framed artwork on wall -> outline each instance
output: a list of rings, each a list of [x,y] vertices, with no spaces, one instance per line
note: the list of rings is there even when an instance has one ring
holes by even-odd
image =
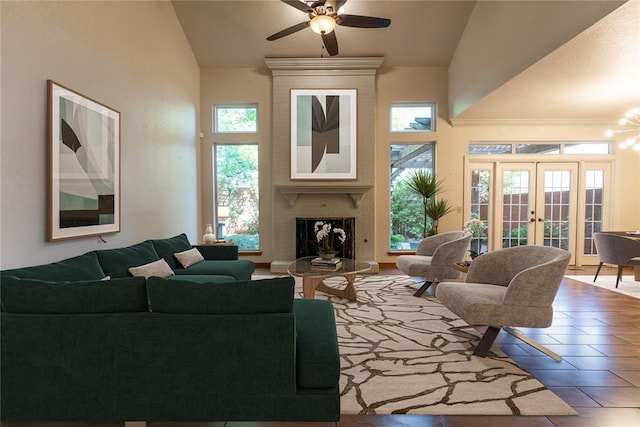
[[[357,93],[356,89],[291,89],[291,179],[322,180],[338,179],[343,180],[356,179],[356,161]]]
[[[52,241],[120,232],[120,113],[100,103],[49,80],[47,84],[48,104],[48,240]]]

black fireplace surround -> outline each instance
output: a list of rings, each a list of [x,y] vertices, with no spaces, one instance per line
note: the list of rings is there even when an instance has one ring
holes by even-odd
[[[319,221],[330,224],[332,228],[340,228],[344,230],[346,237],[344,244],[336,237],[333,242],[334,248],[340,257],[355,259],[355,218],[351,217],[321,217],[317,218],[296,218],[296,258],[308,256],[313,256],[318,254],[318,244],[313,226]]]

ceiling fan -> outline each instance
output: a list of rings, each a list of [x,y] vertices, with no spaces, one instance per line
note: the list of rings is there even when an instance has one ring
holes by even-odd
[[[267,40],[272,41],[292,34],[308,27],[321,36],[325,47],[330,56],[334,56],[338,54],[338,50],[337,39],[334,30],[336,25],[361,28],[384,28],[389,26],[391,22],[389,19],[357,15],[343,14],[339,14],[338,12],[348,0],[321,0],[308,4],[300,0],[280,0],[283,2],[299,10],[308,14],[309,20],[297,24],[280,31],[268,37]]]

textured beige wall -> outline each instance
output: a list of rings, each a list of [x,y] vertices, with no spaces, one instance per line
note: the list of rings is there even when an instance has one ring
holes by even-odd
[[[202,71],[202,121],[205,134],[203,145],[203,181],[210,180],[210,147],[215,138],[210,132],[212,105],[217,102],[258,102],[260,106],[259,132],[254,139],[260,143],[261,215],[262,254],[251,258],[258,262],[292,259],[295,242],[293,235],[295,216],[355,216],[358,235],[357,255],[382,263],[394,263],[396,257],[388,254],[389,218],[389,145],[395,143],[417,143],[436,141],[437,175],[445,180],[445,191],[442,195],[455,209],[443,218],[440,227],[442,231],[460,229],[464,222],[464,159],[469,141],[554,141],[601,140],[604,129],[600,126],[536,124],[526,126],[519,124],[485,124],[451,127],[447,117],[447,67],[431,67],[385,68],[383,63],[372,87],[368,81],[363,89],[354,77],[298,76],[292,81],[286,77],[272,79],[269,69],[247,70],[206,69]],[[310,184],[306,181],[289,181],[290,142],[289,87],[358,87],[358,109],[359,113],[358,138],[358,181],[339,181],[343,184],[373,185],[374,189],[365,194],[361,208],[356,210],[347,195],[320,196],[302,195],[296,202],[294,208],[290,208],[286,200],[274,187],[279,185]],[[618,229],[637,229],[640,194],[633,186],[640,180],[640,154],[630,153],[609,156],[614,162],[615,191],[611,213],[611,227]],[[389,107],[392,102],[405,102],[424,101],[439,103],[436,132],[401,134],[389,132]],[[205,185],[203,210],[205,218],[210,217],[211,201],[205,201],[211,192]],[[369,99],[366,90],[375,90],[375,99]],[[280,96],[272,98],[272,90]],[[366,117],[373,113],[373,122]]]
[[[123,246],[150,238],[171,236],[184,231],[195,240],[200,232],[198,225],[199,180],[197,131],[200,90],[199,75],[200,71],[170,2],[162,1],[90,2],[86,1],[6,2],[1,3],[2,108],[1,129],[1,249],[0,268],[7,268],[54,261],[91,250]],[[46,192],[46,82],[48,78],[120,111],[121,115],[121,233],[103,236],[108,243],[100,243],[95,237],[50,243],[45,242],[47,209]]]
[[[300,74],[292,73],[281,75],[274,73],[273,80],[273,103],[272,182],[273,186],[284,185],[310,185],[343,186],[356,185],[373,186],[375,182],[375,158],[376,154],[375,121],[375,67],[371,73],[361,73],[348,70],[319,71],[310,74],[302,70]],[[322,181],[290,180],[290,89],[357,89],[357,179],[345,181]],[[375,261],[376,233],[375,192],[371,189],[361,198],[360,205],[357,209],[350,197],[345,194],[304,194],[299,196],[294,207],[290,207],[286,199],[277,191],[273,191],[273,220],[274,242],[272,260],[283,261],[295,259],[295,217],[355,217],[355,251],[357,259]]]

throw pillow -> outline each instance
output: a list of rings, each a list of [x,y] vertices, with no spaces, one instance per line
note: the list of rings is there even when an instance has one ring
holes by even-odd
[[[193,248],[182,252],[175,253],[174,255],[180,263],[184,268],[188,268],[190,266],[198,263],[204,261],[204,258],[197,248]]]
[[[172,269],[180,268],[180,266],[174,256],[174,253],[184,251],[192,248],[192,247],[185,233],[170,238],[160,239],[156,239],[148,241],[152,244],[160,258],[164,258]]]
[[[148,279],[148,278],[153,276],[165,278],[174,275],[173,270],[169,266],[163,258],[159,259],[159,260],[146,264],[140,266],[134,267],[129,268],[129,272],[135,277],[142,276]]]

